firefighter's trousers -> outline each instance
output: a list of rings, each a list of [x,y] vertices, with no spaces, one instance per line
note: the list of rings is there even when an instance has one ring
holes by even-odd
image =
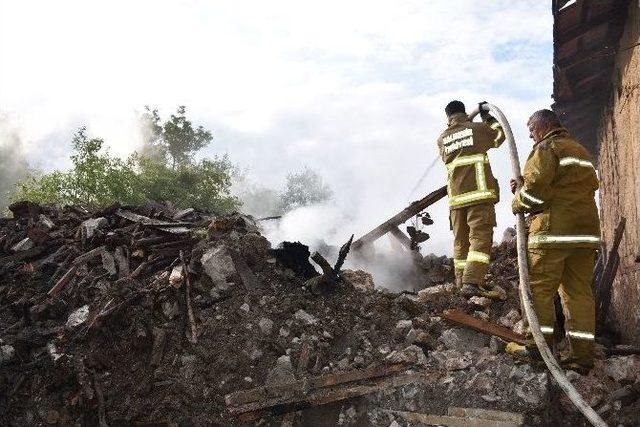
[[[493,230],[496,224],[494,204],[490,202],[450,210],[451,227],[454,235],[454,263],[456,279],[458,282],[479,285],[485,285],[485,276],[487,272],[490,260],[490,255],[493,239]]]
[[[539,320],[541,330],[551,348],[553,341],[555,317],[554,298],[557,292],[559,293],[565,318],[565,329],[570,346],[570,359],[583,366],[590,367],[593,363],[593,351],[595,324],[595,315],[594,300],[591,287],[595,260],[595,249],[587,248],[575,248],[557,249],[528,249],[529,275],[534,307]]]

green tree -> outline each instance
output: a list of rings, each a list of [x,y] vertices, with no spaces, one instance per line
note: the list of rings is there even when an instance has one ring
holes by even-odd
[[[73,153],[70,157],[74,166],[72,171],[67,174],[67,188],[64,195],[63,203],[73,204],[78,203],[88,205],[102,205],[118,201],[129,203],[139,203],[144,198],[135,192],[136,178],[131,160],[124,161],[110,154],[108,150],[103,150],[104,140],[97,138],[89,138],[86,134],[86,128],[82,127],[74,136],[72,142]]]
[[[197,209],[227,212],[236,209],[240,206],[239,200],[230,194],[231,182],[231,177],[234,167],[225,156],[206,159],[196,162],[178,164],[175,168],[167,164],[135,153],[132,157],[138,171],[137,178],[141,190],[149,199],[162,201],[167,200],[179,207],[193,207]]]
[[[181,164],[187,164],[191,162],[195,153],[209,144],[212,140],[212,134],[202,126],[194,127],[191,121],[186,118],[186,106],[178,107],[176,113],[171,115],[169,120],[162,124],[157,109],[151,109],[147,106],[141,118],[142,132],[144,145],[143,152],[153,158],[166,156],[174,169]]]
[[[168,122],[161,126],[157,110],[148,109],[143,119],[147,121],[144,126],[145,149],[140,153],[134,153],[125,160],[112,155],[103,147],[104,141],[99,138],[89,138],[84,127],[79,129],[72,139],[71,169],[65,172],[57,171],[40,175],[32,175],[18,183],[11,200],[29,200],[42,203],[67,204],[82,204],[86,206],[99,206],[119,202],[126,204],[140,204],[146,200],[169,201],[179,208],[193,207],[222,213],[239,207],[240,201],[230,193],[231,175],[235,169],[226,157],[206,159],[195,162],[192,155],[211,140],[211,134],[199,126],[195,131],[190,122],[184,117],[185,109],[181,106]]]
[[[330,187],[324,183],[322,177],[316,172],[306,165],[301,171],[288,174],[286,180],[285,189],[280,198],[281,210],[285,212],[304,206],[320,203],[329,200],[333,197],[333,193]]]

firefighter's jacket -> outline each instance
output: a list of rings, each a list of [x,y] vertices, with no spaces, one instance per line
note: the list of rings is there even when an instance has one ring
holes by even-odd
[[[540,142],[536,143],[525,165],[523,173],[524,184],[516,193],[512,205],[513,213],[532,213],[529,229],[528,248],[565,248],[569,247],[598,248],[600,241],[600,230],[598,213],[594,195],[599,186],[595,169],[588,151],[579,143],[570,137],[565,128],[557,128],[548,133]]]
[[[438,144],[441,156],[446,165],[448,178],[447,187],[450,210],[489,202],[497,203],[499,199],[499,189],[498,184],[492,173],[487,152],[491,148],[499,147],[505,139],[502,128],[495,118],[487,116],[487,122],[472,122],[465,113],[455,113],[449,119],[448,126],[438,139]]]

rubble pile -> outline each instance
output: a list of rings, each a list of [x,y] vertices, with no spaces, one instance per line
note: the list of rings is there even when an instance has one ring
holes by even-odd
[[[501,416],[543,423],[556,410],[571,416],[573,409],[563,401],[551,406],[552,387],[543,370],[516,364],[502,352],[504,341],[445,321],[442,312],[453,309],[517,332],[523,329],[518,307],[515,251],[512,241],[495,247],[489,280],[503,290],[502,301],[460,297],[448,282],[435,285],[429,278],[421,291],[396,293],[375,286],[370,273],[338,268],[333,278],[330,265],[322,266],[320,274],[309,261],[309,248],[294,241],[273,249],[252,217],[237,213],[219,216],[153,203],[140,207],[112,206],[92,213],[79,207],[52,208],[24,202],[10,206],[14,219],[0,219],[0,418],[10,425],[154,425],[265,423],[307,425],[314,419],[324,419],[330,424],[406,425],[418,416],[466,418],[464,407],[502,410]],[[573,378],[583,386],[598,391],[597,405],[607,417],[619,417],[621,408],[632,407],[638,371],[635,356],[613,356],[594,376]],[[624,385],[628,390],[616,401],[610,394]],[[447,271],[450,260],[442,260],[434,268]]]

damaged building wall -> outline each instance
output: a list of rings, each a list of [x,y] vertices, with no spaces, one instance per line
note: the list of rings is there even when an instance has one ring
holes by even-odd
[[[623,340],[630,343],[640,344],[640,262],[640,188],[640,172],[637,167],[640,163],[640,49],[637,45],[640,41],[640,2],[630,2],[624,31],[619,43],[612,79],[612,90],[610,101],[604,110],[598,138],[599,146],[600,201],[604,243],[607,249],[611,247],[616,226],[622,217],[626,218],[626,229],[619,249],[620,263],[613,287],[611,312],[613,324]]]

